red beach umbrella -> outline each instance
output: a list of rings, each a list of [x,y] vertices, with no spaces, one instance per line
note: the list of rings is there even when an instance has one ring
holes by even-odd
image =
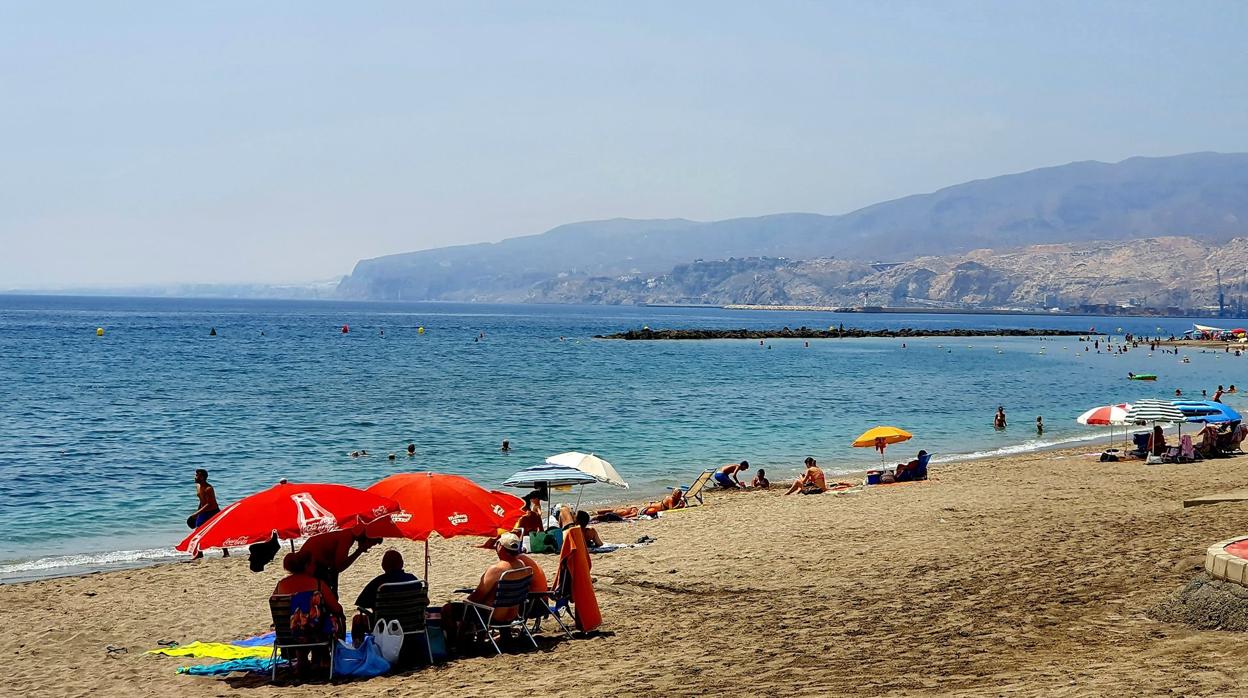
[[[425,578],[428,579],[428,538],[433,532],[444,538],[460,536],[492,536],[513,526],[522,515],[523,502],[519,498],[505,493],[486,490],[463,476],[427,472],[392,475],[367,488],[367,492],[394,500],[400,506],[400,511],[370,524],[366,534],[370,537],[400,537],[426,542]]]
[[[1128,402],[1114,405],[1106,405],[1088,410],[1075,420],[1081,424],[1102,426],[1123,425],[1127,424],[1126,413],[1131,406]]]
[[[361,523],[367,523],[398,510],[398,504],[387,497],[344,485],[308,483],[298,484],[284,481],[268,489],[251,495],[228,506],[202,525],[176,546],[177,550],[196,554],[205,548],[238,547],[269,540],[275,532],[281,540],[301,538],[337,530]]]

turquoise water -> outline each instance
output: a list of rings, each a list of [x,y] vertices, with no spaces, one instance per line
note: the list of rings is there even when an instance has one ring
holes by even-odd
[[[464,474],[489,487],[550,454],[577,448],[610,459],[634,487],[630,493],[590,487],[585,498],[646,497],[709,466],[747,458],[779,481],[796,474],[803,456],[813,455],[831,472],[859,469],[879,461],[872,451],[847,447],[856,434],[879,423],[906,427],[917,439],[889,450],[891,462],[926,447],[941,460],[1038,448],[1103,434],[1072,422],[1083,409],[1108,402],[1212,391],[1218,383],[1248,385],[1243,360],[1221,353],[1189,352],[1191,363],[1138,348],[1123,356],[1093,353],[1075,339],[1024,339],[894,340],[771,341],[631,342],[592,340],[591,335],[636,327],[828,327],[1025,327],[1178,332],[1190,328],[1190,320],[1023,316],[859,315],[669,308],[300,302],[0,296],[0,372],[6,387],[0,406],[0,580],[161,556],[186,533],[184,519],[195,507],[192,470],[209,468],[223,504],[282,479],[366,485],[396,471],[427,469]],[[991,429],[992,414],[1000,403],[1012,422],[1003,433]],[[1126,371],[1158,373],[1156,384],[1126,381]],[[1037,439],[1035,416],[1043,415],[1048,430]],[[418,449],[412,461],[400,454],[410,440]],[[506,437],[516,450],[502,455],[497,446]],[[363,448],[371,457],[348,457]]]

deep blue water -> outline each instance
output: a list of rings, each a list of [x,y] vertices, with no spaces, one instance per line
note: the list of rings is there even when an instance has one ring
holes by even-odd
[[[223,504],[282,479],[367,485],[392,472],[422,468],[464,474],[490,487],[550,454],[573,449],[596,452],[614,463],[641,498],[685,479],[704,467],[745,458],[780,481],[796,472],[804,455],[814,455],[830,471],[858,469],[878,461],[873,451],[848,448],[853,436],[878,423],[902,426],[917,434],[913,442],[890,449],[893,461],[925,447],[940,459],[1042,447],[1099,433],[1072,422],[1081,410],[1107,402],[1194,392],[1232,383],[1248,386],[1241,360],[1222,353],[1188,352],[1193,362],[1140,349],[1121,356],[1088,352],[1076,338],[943,340],[881,340],[772,341],[769,349],[751,341],[631,342],[592,340],[591,335],[638,327],[827,327],[1033,327],[1176,333],[1190,328],[1191,320],[1027,316],[879,315],[589,306],[533,306],[0,296],[0,372],[5,388],[0,405],[0,580],[58,565],[91,565],[134,558],[133,551],[169,547],[185,534],[184,517],[195,508],[192,470],[209,468]],[[1004,405],[1012,423],[1004,433],[990,428],[996,405]],[[1128,370],[1160,374],[1156,384],[1125,381]],[[585,496],[599,501],[622,493],[590,488]],[[1037,440],[1033,421],[1042,414],[1048,430]],[[400,454],[410,440],[419,450],[413,461]],[[516,450],[504,456],[497,446],[506,437]],[[348,457],[356,449],[368,449],[369,458]]]

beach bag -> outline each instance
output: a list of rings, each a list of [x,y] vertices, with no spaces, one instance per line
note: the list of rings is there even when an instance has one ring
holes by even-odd
[[[1119,461],[1118,451],[1115,449],[1110,449],[1103,452],[1100,456],[1100,462],[1115,462]]]
[[[342,640],[334,642],[334,675],[369,678],[381,675],[390,670],[390,663],[383,657],[372,636],[366,636],[363,642],[358,648]]]
[[[379,619],[374,629],[373,636],[375,642],[386,661],[392,664],[398,662],[404,639],[402,626],[398,620],[391,620],[387,622]]]
[[[446,661],[449,657],[446,640],[441,624],[441,610],[430,610],[427,617],[426,630],[430,650],[436,663]]]

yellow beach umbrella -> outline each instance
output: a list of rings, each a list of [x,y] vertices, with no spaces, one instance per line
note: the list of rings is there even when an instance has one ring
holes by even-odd
[[[873,447],[880,451],[882,464],[884,461],[884,448],[888,445],[902,442],[912,439],[912,434],[900,428],[889,426],[877,426],[863,433],[851,445],[860,448]]]

